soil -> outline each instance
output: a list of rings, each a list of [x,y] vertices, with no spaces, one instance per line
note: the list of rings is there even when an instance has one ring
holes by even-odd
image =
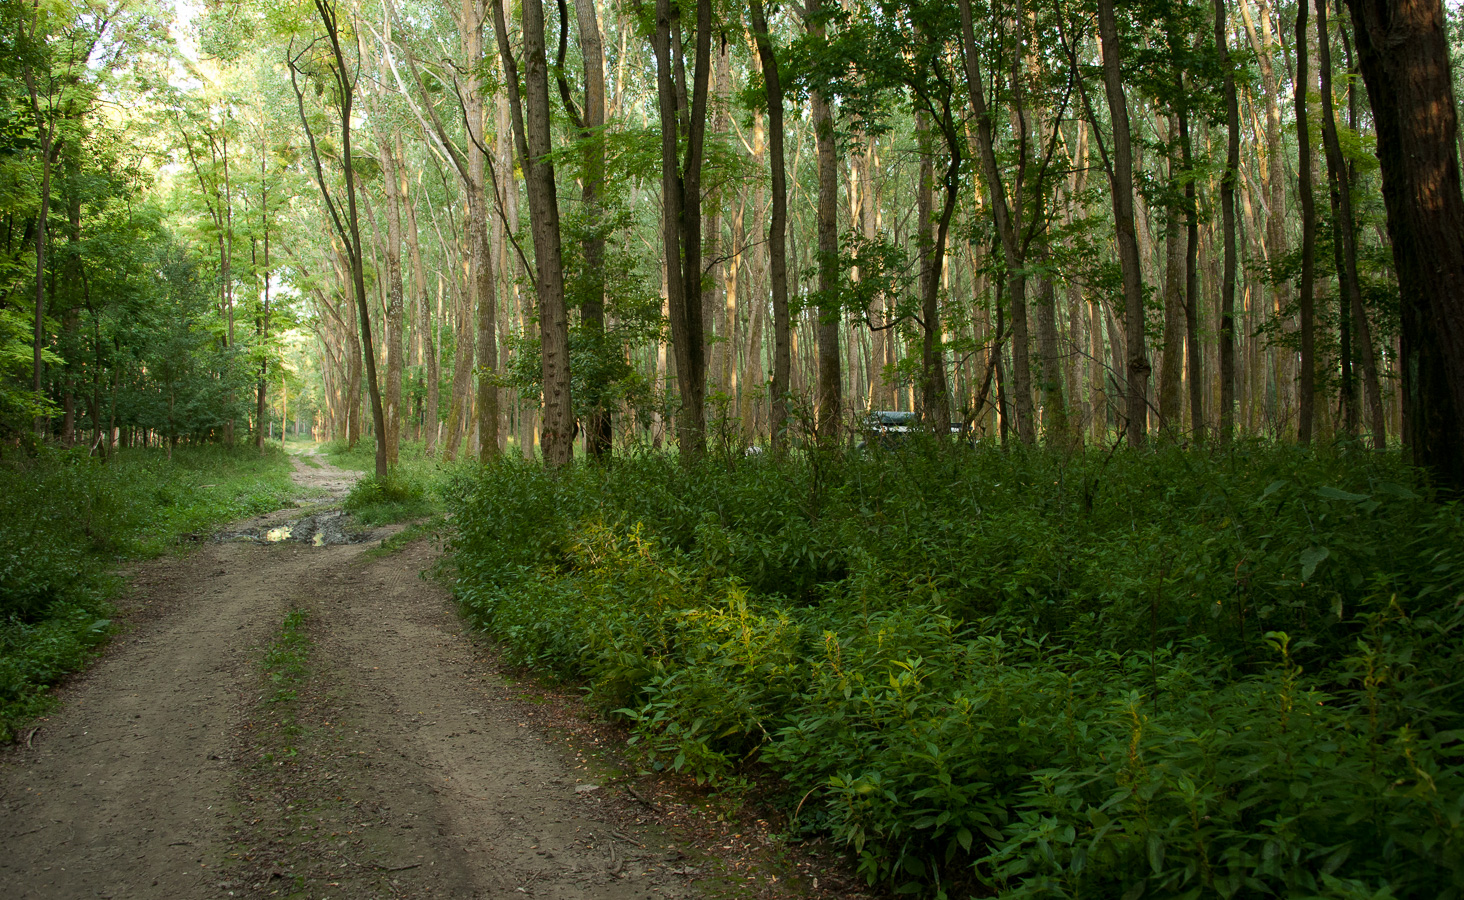
[[[293,507],[245,522],[185,555],[138,565],[119,618],[127,624],[97,664],[63,690],[61,707],[0,756],[0,895],[7,898],[265,898],[637,898],[849,896],[857,893],[840,864],[783,845],[774,825],[736,804],[726,805],[637,772],[614,751],[623,735],[585,710],[570,693],[520,681],[466,633],[444,587],[424,576],[437,551],[422,538],[393,553],[380,546],[400,525],[368,535],[344,530],[332,510],[356,476],[317,459],[295,459],[300,498]],[[271,677],[265,658],[292,609],[302,610],[309,651],[301,678]]]

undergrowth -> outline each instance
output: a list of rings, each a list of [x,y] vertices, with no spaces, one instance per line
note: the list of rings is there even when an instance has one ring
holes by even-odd
[[[722,783],[754,767],[781,776],[796,831],[828,834],[849,848],[869,881],[930,896],[1095,897],[1458,897],[1464,882],[1464,508],[1432,502],[1397,456],[1245,443],[1226,450],[1054,453],[910,445],[893,452],[712,459],[691,468],[652,454],[555,473],[508,461],[459,478],[449,496],[458,600],[473,623],[503,641],[513,660],[584,682],[594,703],[630,721],[646,763]]]
[[[44,712],[50,702],[47,688],[80,667],[110,632],[111,604],[118,583],[112,572],[119,559],[155,556],[177,546],[181,537],[204,534],[216,524],[277,508],[290,495],[289,463],[277,447],[267,450],[176,447],[171,462],[162,451],[123,451],[105,464],[81,451],[44,450],[37,456],[11,455],[0,461],[0,743],[14,739],[20,724]]]
[[[385,479],[378,479],[372,474],[363,475],[352,487],[343,505],[362,525],[377,526],[425,518],[441,512],[440,489],[453,472],[471,464],[465,462],[451,463],[424,455],[421,444],[403,443],[400,448],[398,464],[391,469]],[[367,441],[360,441],[353,449],[342,442],[327,443],[323,448],[328,459],[337,466],[370,473],[374,470],[374,447]]]

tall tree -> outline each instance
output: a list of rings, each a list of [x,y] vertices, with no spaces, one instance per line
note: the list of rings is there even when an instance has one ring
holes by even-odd
[[[1430,468],[1444,486],[1464,492],[1464,195],[1461,191],[1457,117],[1442,0],[1348,0],[1355,31],[1358,60],[1372,105],[1388,226],[1401,293],[1405,440],[1417,464]]]
[[[711,0],[697,0],[691,97],[688,104],[684,88],[685,58],[679,5],[667,0],[656,0],[652,41],[656,59],[657,97],[661,129],[663,228],[668,307],[681,408],[677,421],[678,439],[683,461],[699,458],[705,448],[705,346],[701,298],[702,266],[701,191],[710,68]],[[678,156],[683,135],[686,148],[684,163]]]
[[[602,212],[601,197],[605,187],[605,149],[603,131],[606,121],[606,98],[603,44],[600,24],[593,0],[574,0],[584,83],[583,108],[573,100],[565,73],[564,60],[567,42],[568,16],[565,0],[558,0],[560,20],[556,72],[561,97],[578,134],[581,164],[581,199],[587,224],[582,242],[582,251],[588,284],[580,305],[582,329],[596,357],[609,351],[605,343],[605,231],[598,225]],[[612,423],[607,386],[602,367],[597,365],[588,381],[590,407],[586,425],[586,448],[592,459],[608,458],[612,443]]]
[[[839,300],[838,187],[837,177],[838,167],[833,111],[825,89],[816,85],[809,93],[810,109],[815,135],[818,183],[817,206],[818,323],[816,334],[818,358],[817,431],[821,441],[834,441],[839,434],[842,385],[839,334],[841,307]],[[811,37],[820,43],[826,39],[829,13],[824,0],[810,0],[806,10],[806,24]]]
[[[1336,268],[1342,291],[1341,319],[1352,323],[1351,335],[1355,346],[1354,355],[1361,363],[1373,445],[1376,450],[1386,447],[1386,431],[1377,362],[1370,325],[1363,302],[1357,256],[1357,228],[1353,205],[1350,169],[1342,151],[1332,90],[1332,64],[1326,0],[1317,0],[1317,32],[1322,111],[1322,131],[1333,216],[1334,254],[1340,264]],[[1349,426],[1356,421],[1355,396],[1348,396]]]
[[[1148,411],[1147,382],[1151,369],[1145,349],[1145,327],[1142,276],[1135,220],[1132,138],[1127,99],[1121,71],[1121,49],[1113,0],[1098,0],[1098,26],[1102,49],[1104,84],[1113,130],[1113,145],[1109,173],[1123,287],[1127,387],[1125,436],[1130,446],[1136,447],[1145,443]]]
[[[768,231],[769,275],[774,324],[773,370],[771,384],[771,439],[775,450],[785,446],[787,428],[790,357],[786,230],[787,224],[787,190],[784,151],[784,98],[779,63],[773,47],[762,0],[749,0],[752,32],[763,71],[763,81],[768,113],[768,153],[772,192]]]
[[[325,34],[296,53],[293,44],[287,61],[302,126],[306,134],[316,180],[332,226],[346,253],[357,312],[375,435],[375,473],[378,480],[387,478],[386,430],[364,280],[364,258],[357,210],[355,165],[352,153],[352,119],[355,97],[354,60],[349,64],[342,43],[341,24],[335,4],[330,0],[313,0],[313,5]],[[302,63],[307,55],[317,56],[306,66],[324,66],[332,100],[339,115],[342,167],[346,208],[342,211],[327,182],[299,80]],[[320,59],[314,48],[323,39],[327,46],[328,58]]]
[[[574,422],[569,369],[568,320],[565,297],[560,221],[555,172],[551,154],[551,122],[542,0],[522,0],[521,23],[525,66],[522,98],[518,89],[518,68],[509,41],[502,0],[494,0],[494,19],[500,56],[505,74],[520,165],[525,173],[534,248],[535,290],[539,303],[541,370],[543,397],[543,426],[540,439],[546,465],[561,468],[573,459]]]
[[[1214,25],[1215,47],[1222,69],[1226,130],[1226,148],[1225,167],[1222,174],[1220,196],[1224,253],[1221,295],[1219,338],[1220,376],[1220,407],[1219,424],[1221,441],[1227,443],[1233,438],[1234,426],[1236,381],[1235,374],[1235,298],[1237,255],[1236,240],[1236,184],[1239,166],[1239,110],[1233,66],[1227,44],[1228,18],[1225,0],[1214,0]]]
[[[1295,28],[1296,42],[1296,74],[1294,80],[1294,102],[1298,142],[1298,198],[1302,214],[1301,270],[1298,290],[1300,354],[1300,371],[1298,381],[1298,439],[1303,446],[1311,443],[1315,421],[1315,380],[1316,376],[1314,287],[1315,269],[1315,215],[1313,189],[1313,168],[1307,95],[1309,87],[1308,62],[1308,42],[1309,0],[1298,3]]]

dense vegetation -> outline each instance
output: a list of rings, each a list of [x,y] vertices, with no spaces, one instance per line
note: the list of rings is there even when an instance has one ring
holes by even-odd
[[[660,455],[630,455],[608,468],[580,466],[556,474],[509,461],[459,481],[453,508],[458,597],[470,620],[505,643],[515,660],[585,682],[594,703],[631,723],[647,763],[724,783],[757,772],[779,776],[794,827],[847,845],[870,880],[951,896],[999,890],[1004,896],[1457,896],[1464,884],[1464,594],[1464,507],[1428,501],[1399,459],[1344,447],[1319,453],[1247,442],[1222,452],[1004,452],[944,446],[903,446],[891,452],[713,459],[692,468]]]
[[[125,451],[105,464],[80,451],[49,451],[23,458],[12,454],[0,461],[0,744],[13,739],[17,724],[42,712],[51,703],[45,689],[84,664],[91,650],[110,635],[111,598],[119,584],[115,569],[119,559],[156,555],[176,546],[180,537],[202,535],[214,524],[277,508],[290,492],[289,465],[277,447],[264,455],[251,451],[206,447],[176,450],[170,461],[159,451]]]
[[[1464,236],[1458,133],[1460,13],[1437,0],[808,0],[800,5],[729,0],[463,0],[243,0],[178,6],[106,0],[0,0],[0,584],[0,707],[11,722],[106,632],[104,559],[158,548],[186,525],[265,504],[279,456],[261,457],[259,504],[206,490],[192,465],[247,465],[225,447],[285,430],[340,440],[344,458],[373,465],[346,504],[368,522],[431,514],[446,478],[464,610],[524,661],[588,682],[595,702],[632,722],[648,762],[717,781],[775,773],[796,826],[848,844],[871,880],[914,890],[1082,895],[1458,895],[1461,883],[1460,508],[1439,501],[1464,489]],[[875,454],[851,451],[871,410],[912,411],[927,436]],[[437,468],[462,453],[486,463],[483,472]],[[980,447],[937,444],[954,424]],[[562,474],[497,460],[513,450]],[[128,450],[167,446],[175,465]]]

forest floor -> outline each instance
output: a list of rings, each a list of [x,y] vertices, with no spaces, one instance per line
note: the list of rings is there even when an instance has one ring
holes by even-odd
[[[59,692],[63,703],[0,755],[0,895],[9,898],[499,898],[849,897],[859,894],[838,865],[787,846],[752,808],[699,795],[681,785],[637,772],[614,752],[624,735],[584,710],[573,693],[519,679],[499,665],[491,648],[467,635],[443,586],[422,576],[437,552],[425,537],[395,549],[381,546],[401,525],[333,544],[342,532],[333,513],[356,476],[312,455],[295,458],[296,506],[232,526],[189,552],[136,565],[118,616],[124,626],[101,660]],[[297,540],[265,540],[281,526],[295,526]],[[298,540],[303,530],[327,535],[324,545]]]

